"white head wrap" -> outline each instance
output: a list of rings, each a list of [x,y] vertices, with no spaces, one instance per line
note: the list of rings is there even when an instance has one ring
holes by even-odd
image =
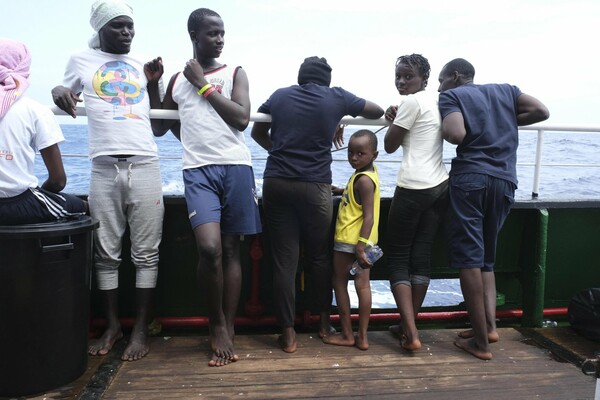
[[[94,34],[88,43],[90,48],[100,48],[100,42],[98,33],[102,27],[103,27],[111,20],[120,16],[127,16],[133,19],[133,11],[132,7],[123,1],[117,0],[97,0],[91,5],[90,24],[95,32]]]

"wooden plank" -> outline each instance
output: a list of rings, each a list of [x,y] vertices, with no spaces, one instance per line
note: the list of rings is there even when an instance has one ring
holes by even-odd
[[[595,381],[584,375],[573,365],[555,361],[544,348],[528,345],[528,339],[515,329],[500,329],[501,341],[491,346],[495,358],[487,362],[478,360],[452,345],[457,331],[447,330],[427,330],[422,332],[423,348],[411,354],[403,351],[394,337],[387,332],[369,332],[370,349],[364,352],[355,348],[324,345],[315,334],[299,334],[299,350],[292,355],[282,352],[276,345],[276,335],[237,335],[236,348],[241,360],[228,366],[217,368],[207,366],[209,344],[205,337],[183,336],[153,339],[151,353],[141,361],[123,363],[111,385],[104,394],[103,399],[230,398],[266,399],[271,398],[343,398],[362,397],[397,398],[402,395],[424,399],[450,398],[473,399],[541,399],[593,398]]]

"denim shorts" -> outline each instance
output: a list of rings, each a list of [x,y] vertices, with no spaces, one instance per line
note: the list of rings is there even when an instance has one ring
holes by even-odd
[[[337,242],[338,241],[334,242],[334,251],[349,253],[354,255],[356,250],[356,245],[348,244],[349,243]]]
[[[219,223],[223,234],[228,235],[247,235],[261,232],[261,226],[255,182],[252,167],[245,165],[208,165],[202,167],[183,170],[183,178],[185,186],[185,196],[187,204],[189,220],[193,229],[202,224],[213,222]]]
[[[515,184],[509,181],[484,174],[459,174],[450,176],[449,195],[450,203],[448,211],[448,218],[447,229],[450,266],[456,268],[480,268],[484,271],[493,271],[496,257],[496,245],[498,234],[514,202]]]

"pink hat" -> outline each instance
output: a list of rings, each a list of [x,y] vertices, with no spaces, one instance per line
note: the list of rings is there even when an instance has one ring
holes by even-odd
[[[28,48],[22,43],[13,40],[0,38],[0,118],[4,117],[8,110],[21,95],[26,91],[29,86],[29,77],[31,61],[31,57]]]

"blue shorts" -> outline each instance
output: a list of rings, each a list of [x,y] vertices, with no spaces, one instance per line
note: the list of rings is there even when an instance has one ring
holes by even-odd
[[[447,229],[450,266],[456,268],[480,268],[484,271],[493,271],[496,257],[496,245],[498,234],[514,202],[515,184],[509,181],[482,174],[459,174],[450,176],[449,195],[450,205],[448,209],[448,218]]]
[[[183,170],[183,178],[185,186],[185,196],[187,204],[189,218],[193,230],[200,225],[211,222],[220,223],[222,235],[242,235],[255,234],[261,232],[261,225],[254,177],[252,167],[244,165],[208,165],[202,167]]]

